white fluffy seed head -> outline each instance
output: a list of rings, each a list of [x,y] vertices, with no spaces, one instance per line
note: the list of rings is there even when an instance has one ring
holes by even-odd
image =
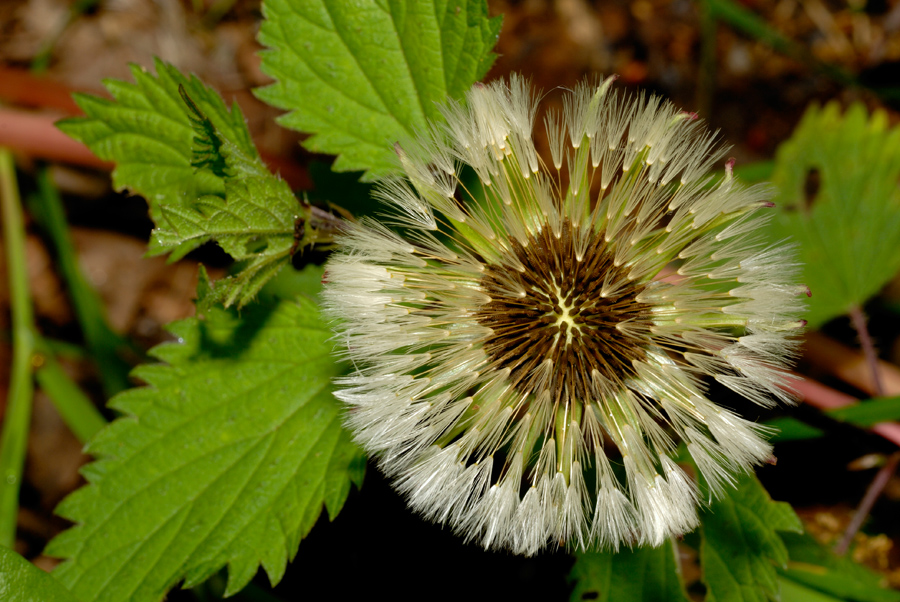
[[[531,139],[537,106],[526,81],[514,75],[510,81],[474,86],[463,104],[450,102],[441,110],[446,121],[395,147],[404,175],[381,183],[376,195],[385,205],[385,219],[349,225],[328,265],[324,304],[353,373],[338,380],[338,396],[348,407],[346,423],[416,510],[484,546],[528,554],[562,543],[580,548],[659,543],[696,526],[699,490],[672,458],[683,441],[713,496],[733,485],[734,475],[770,458],[764,430],[706,398],[704,380],[713,379],[763,406],[788,398],[784,366],[793,356],[804,288],[798,286],[790,249],[759,242],[769,189],[741,185],[726,163],[721,184],[704,175],[722,159],[723,151],[698,120],[656,97],[630,98],[612,87],[612,79],[578,86],[565,101],[563,114],[546,118],[553,164],[543,164]],[[479,176],[475,189],[465,188],[459,177],[465,165]],[[402,227],[402,238],[383,224]]]

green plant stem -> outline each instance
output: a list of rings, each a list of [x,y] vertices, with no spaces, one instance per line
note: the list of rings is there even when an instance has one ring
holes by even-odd
[[[103,305],[97,293],[86,280],[77,260],[77,256],[69,231],[61,199],[46,168],[37,173],[38,194],[31,196],[29,207],[40,227],[50,239],[61,274],[66,283],[76,316],[84,337],[85,344],[98,369],[105,395],[109,398],[129,387],[128,375],[132,367],[120,356],[120,351],[127,349],[127,341],[110,329],[103,313]]]
[[[55,358],[49,353],[46,345],[41,341],[38,346],[40,355],[35,357],[40,359],[40,364],[35,373],[35,377],[39,386],[48,396],[67,425],[80,442],[85,443],[95,434],[107,424],[105,419],[93,403],[69,377]]]
[[[8,149],[0,149],[0,211],[3,221],[3,232],[10,290],[13,352],[10,385],[0,438],[0,545],[12,547],[15,540],[18,500],[30,421],[33,392],[32,369],[32,358],[35,342],[34,322],[26,269],[25,254],[24,223],[12,155]]]

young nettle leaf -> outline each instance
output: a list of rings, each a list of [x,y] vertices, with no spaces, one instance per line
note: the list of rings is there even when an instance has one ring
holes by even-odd
[[[192,143],[191,165],[198,169],[207,169],[219,177],[224,178],[237,175],[235,169],[229,170],[224,151],[222,147],[226,145],[235,146],[234,144],[221,138],[215,126],[208,117],[204,115],[188,94],[183,85],[179,85],[178,90],[182,100],[188,107],[188,117],[195,134]],[[254,155],[243,162],[254,164],[259,158],[254,151]],[[232,150],[229,154],[233,155],[237,154]]]
[[[219,95],[194,77],[187,78],[172,66],[157,59],[155,63],[156,77],[139,65],[130,66],[135,84],[114,80],[105,80],[104,84],[114,100],[79,94],[74,97],[87,116],[63,120],[58,125],[65,133],[84,143],[99,157],[117,163],[113,173],[113,185],[118,190],[128,190],[144,197],[149,203],[151,216],[158,227],[166,227],[161,207],[193,206],[197,199],[206,196],[225,196],[224,179],[206,167],[196,168],[192,163],[195,132],[190,121],[188,108],[179,93],[179,87],[183,87],[200,111],[214,123],[221,136],[249,155],[257,154],[242,114],[236,104],[229,110]],[[173,255],[180,257],[201,243],[201,239],[191,239],[174,248]],[[160,246],[151,239],[150,250],[153,255],[173,251],[173,246]]]
[[[228,594],[241,590],[262,565],[273,583],[278,582],[300,541],[315,523],[324,506],[332,519],[343,505],[352,482],[361,485],[365,459],[341,425],[341,409],[331,393],[330,380],[342,370],[331,356],[330,335],[312,301],[278,301],[269,297],[267,303],[254,304],[240,313],[214,308],[203,321],[192,317],[171,327],[180,342],[158,346],[152,353],[165,364],[141,366],[135,374],[149,384],[116,397],[111,405],[125,415],[92,440],[87,451],[100,459],[84,470],[89,484],[66,499],[57,511],[78,524],[52,541],[47,553],[68,559],[53,574],[79,598],[96,602],[156,602],[182,578],[187,586],[203,581],[224,566],[229,568]]]
[[[11,549],[0,545],[0,598],[5,602],[80,602],[77,598],[68,591],[56,580],[49,574],[36,567]]]
[[[568,578],[576,584],[569,600],[573,602],[592,600],[599,602],[689,602],[679,571],[678,552],[674,542],[670,540],[658,548],[642,547],[631,549],[623,549],[616,552],[589,552],[577,554],[575,563]]]
[[[262,6],[266,19],[260,29],[259,41],[270,49],[263,53],[262,69],[277,82],[256,92],[263,101],[291,112],[279,119],[285,127],[313,134],[302,144],[311,151],[339,155],[333,167],[337,171],[365,171],[363,178],[371,181],[391,171],[396,166],[391,144],[423,130],[427,119],[440,120],[438,105],[451,97],[458,98],[486,73],[496,57],[492,52],[501,24],[500,17],[488,19],[485,0],[462,0],[453,3],[442,0],[362,0],[266,0]]]
[[[163,223],[155,231],[156,242],[163,248],[174,248],[187,243],[214,241],[235,260],[247,262],[236,276],[231,276],[217,282],[202,300],[201,313],[214,303],[246,305],[266,282],[284,266],[303,241],[295,237],[297,224],[310,223],[311,209],[308,204],[300,203],[286,183],[269,172],[253,147],[242,147],[224,136],[194,102],[183,86],[179,86],[179,93],[187,109],[194,134],[191,163],[198,170],[207,169],[224,180],[224,195],[205,195],[192,204],[162,206]]]
[[[773,501],[754,475],[746,474],[737,477],[737,486],[725,496],[713,502],[701,518],[701,536],[700,557],[703,570],[703,580],[708,590],[706,602],[761,602],[778,599],[779,589],[777,567],[785,567],[789,559],[787,550],[778,532],[802,532],[802,524],[788,503]]]
[[[779,208],[770,230],[771,239],[779,240],[789,237],[798,242],[805,282],[812,291],[807,319],[811,327],[816,327],[866,301],[890,280],[900,268],[900,191],[897,184],[900,177],[900,129],[888,127],[887,115],[881,110],[869,116],[861,104],[852,105],[842,116],[840,106],[835,101],[822,108],[814,106],[809,109],[791,138],[779,148],[772,180],[778,191],[775,201]]]
[[[330,227],[309,204],[298,200],[285,182],[268,171],[252,142],[243,117],[236,104],[229,110],[219,95],[195,78],[187,78],[170,65],[156,61],[156,78],[137,66],[132,67],[136,84],[110,80],[104,83],[115,101],[80,95],[76,98],[88,116],[60,122],[63,131],[87,144],[99,157],[117,162],[112,178],[117,189],[129,189],[147,198],[156,227],[150,242],[150,254],[170,253],[174,260],[206,242],[214,241],[234,259],[243,262],[238,273],[215,283],[203,301],[202,311],[215,303],[244,305],[289,261],[292,254],[317,240],[328,240],[318,226]]]

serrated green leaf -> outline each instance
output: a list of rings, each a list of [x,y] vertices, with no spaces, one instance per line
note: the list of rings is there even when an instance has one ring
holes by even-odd
[[[600,602],[689,602],[679,572],[676,546],[672,540],[657,548],[645,547],[615,552],[589,552],[577,554],[575,563],[568,579],[575,584],[570,598],[571,602],[581,602],[585,600],[596,600]]]
[[[500,29],[500,18],[488,19],[485,0],[265,0],[259,41],[270,49],[263,52],[262,69],[277,82],[255,92],[265,102],[290,111],[278,121],[288,128],[313,134],[302,143],[311,151],[339,155],[333,167],[337,171],[365,171],[363,178],[372,181],[395,168],[392,143],[422,130],[427,120],[440,118],[436,103],[443,103],[450,97],[461,98],[465,91],[486,73],[496,56],[491,52]]]
[[[156,227],[150,241],[150,254],[170,253],[173,260],[212,240],[234,259],[245,262],[240,273],[215,284],[206,303],[243,306],[254,297],[266,280],[278,272],[305,241],[295,241],[295,224],[309,219],[308,205],[298,201],[286,183],[268,171],[253,144],[243,117],[236,104],[229,110],[218,94],[194,78],[187,78],[170,65],[157,60],[155,77],[136,65],[132,67],[135,84],[111,80],[104,82],[115,101],[80,95],[77,100],[88,116],[60,122],[63,131],[87,144],[99,157],[117,162],[113,177],[117,189],[128,189],[143,195],[148,201]]]
[[[781,536],[788,549],[791,561],[787,567],[779,570],[782,577],[782,584],[791,583],[799,587],[832,597],[842,601],[863,602],[900,602],[900,592],[885,588],[881,576],[845,557],[839,557],[808,535],[792,534],[787,533]]]
[[[192,150],[191,165],[198,169],[207,169],[220,178],[226,178],[234,170],[229,170],[227,162],[223,153],[223,145],[227,143],[222,139],[211,120],[203,114],[187,93],[183,85],[179,85],[178,90],[183,102],[188,106],[188,117],[195,134],[192,144]]]
[[[775,201],[778,209],[770,231],[773,241],[789,237],[798,242],[804,278],[812,293],[806,318],[811,327],[817,327],[832,318],[845,314],[855,305],[860,305],[880,290],[900,269],[900,140],[900,128],[889,128],[886,114],[880,110],[869,116],[861,104],[852,105],[842,116],[838,103],[830,103],[823,108],[813,106],[807,112],[792,137],[779,148],[772,180],[779,192]],[[818,190],[809,190],[811,184],[818,183]]]
[[[755,476],[747,473],[738,478],[737,487],[722,498],[713,502],[701,517],[701,534],[700,557],[703,570],[703,580],[708,590],[706,602],[763,602],[777,599],[779,590],[776,566],[784,567],[790,558],[778,531],[802,532],[802,525],[788,503],[773,502]]]
[[[7,602],[78,602],[78,599],[67,590],[49,574],[39,569],[9,548],[0,545],[0,600]]]
[[[201,298],[199,307],[202,314],[213,304],[220,303],[227,307],[236,302],[239,308],[247,304],[266,282],[288,262],[299,241],[295,239],[295,222],[308,219],[308,206],[300,204],[285,182],[268,171],[255,151],[250,154],[220,134],[209,118],[203,114],[183,88],[179,85],[179,92],[189,112],[189,118],[196,135],[192,152],[192,165],[198,169],[208,169],[224,180],[225,196],[203,196],[192,205],[161,208],[166,224],[153,232],[160,247],[176,248],[183,244],[213,240],[234,259],[245,262],[236,276],[230,276],[215,283]]]
[[[202,112],[214,123],[222,135],[248,154],[256,154],[242,114],[236,104],[229,110],[218,94],[193,77],[187,78],[170,65],[157,60],[155,77],[138,65],[130,66],[135,84],[107,79],[104,84],[114,101],[81,94],[75,95],[76,101],[87,116],[63,120],[58,125],[65,133],[84,143],[99,157],[117,163],[113,173],[113,185],[118,190],[129,190],[147,199],[154,222],[159,226],[162,220],[161,206],[184,206],[205,195],[224,196],[224,180],[208,169],[196,169],[191,164],[194,133],[189,119],[187,107],[179,95],[178,87],[182,85]],[[151,245],[151,252],[158,254],[172,250]]]
[[[352,482],[360,485],[365,459],[341,424],[339,403],[331,395],[330,381],[340,370],[330,355],[330,335],[311,300],[265,305],[257,304],[238,315],[215,309],[202,321],[192,317],[170,328],[180,342],[156,347],[152,355],[166,363],[139,367],[135,374],[150,385],[118,395],[111,405],[126,415],[102,431],[89,445],[89,452],[101,458],[83,471],[90,483],[62,502],[57,512],[78,524],[52,541],[47,553],[68,559],[53,574],[77,595],[93,602],[156,602],[182,578],[188,584],[199,583],[227,564],[229,572],[228,594],[244,586],[262,565],[273,583],[281,578],[287,562],[325,507],[332,518],[342,507]]]

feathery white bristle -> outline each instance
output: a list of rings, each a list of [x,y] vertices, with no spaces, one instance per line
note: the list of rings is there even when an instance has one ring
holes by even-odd
[[[545,117],[552,164],[542,164],[531,138],[537,106],[527,81],[517,76],[470,89],[464,103],[449,101],[440,109],[445,121],[394,147],[404,175],[380,182],[374,196],[384,204],[385,222],[366,219],[347,225],[328,264],[322,307],[334,322],[339,355],[353,362],[353,373],[336,380],[336,396],[347,406],[346,423],[416,511],[485,547],[529,555],[560,542],[578,548],[656,545],[697,525],[698,488],[672,459],[679,441],[684,441],[712,497],[724,494],[737,475],[770,458],[765,430],[706,398],[706,382],[715,380],[762,406],[791,401],[785,366],[796,354],[795,334],[803,296],[789,246],[768,244],[758,232],[767,219],[767,186],[744,186],[722,160],[725,150],[701,122],[657,97],[630,97],[611,87],[613,79],[578,86],[563,100],[563,112]],[[472,191],[459,181],[465,165],[480,179]],[[726,174],[718,181],[705,175],[711,167]],[[402,237],[384,224],[402,227]]]

